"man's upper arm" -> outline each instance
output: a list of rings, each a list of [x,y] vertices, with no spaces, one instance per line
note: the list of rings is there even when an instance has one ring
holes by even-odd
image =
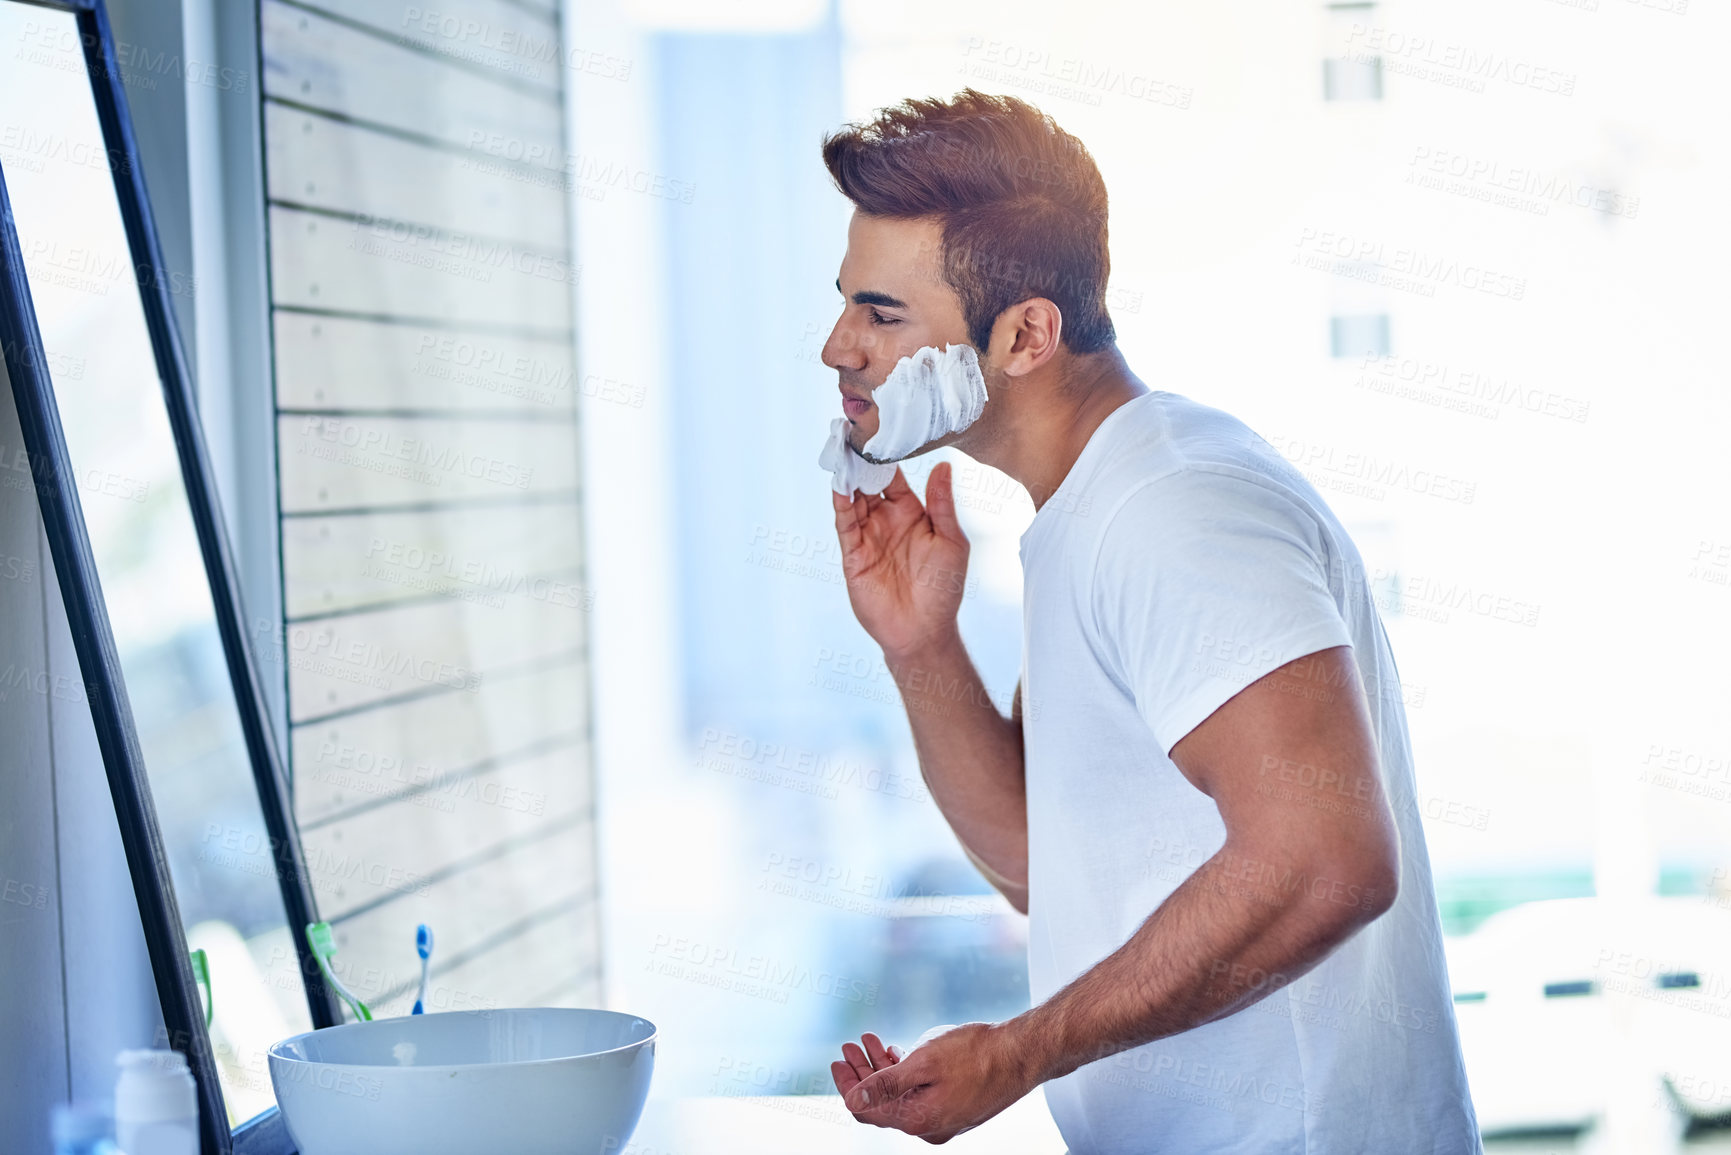
[[[1180,739],[1251,683],[1289,662],[1354,640],[1328,583],[1329,548],[1318,520],[1296,499],[1273,485],[1232,473],[1197,468],[1152,481],[1130,495],[1111,515],[1095,565],[1093,596],[1096,626],[1105,650],[1163,751],[1169,754]]]
[[[1227,830],[1226,853],[1240,856],[1235,876],[1317,887],[1323,894],[1348,895],[1373,913],[1392,895],[1398,874],[1398,840],[1381,784],[1376,740],[1355,662],[1350,629],[1329,585],[1330,545],[1317,518],[1293,496],[1270,484],[1231,473],[1191,470],[1147,484],[1113,514],[1096,567],[1094,601],[1101,638],[1160,747],[1194,786],[1214,799]]]
[[[1382,785],[1376,740],[1350,646],[1309,655],[1267,674],[1222,705],[1174,746],[1171,756],[1181,774],[1216,803],[1226,829],[1229,874],[1272,888],[1267,896],[1273,902],[1304,896],[1334,904],[1344,922],[1372,918],[1392,903],[1399,879],[1399,840]]]

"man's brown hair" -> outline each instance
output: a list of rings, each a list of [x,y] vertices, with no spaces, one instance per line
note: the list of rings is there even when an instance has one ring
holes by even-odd
[[[1093,160],[1081,142],[1032,105],[1014,97],[989,95],[967,88],[951,99],[910,99],[824,138],[823,159],[838,188],[865,215],[904,219],[932,217],[941,222],[944,278],[961,300],[971,342],[983,355],[996,317],[1013,304],[1037,296],[1051,300],[1061,310],[1061,343],[1077,354],[1100,351],[1115,342],[1115,331],[1104,302],[1109,270],[1106,187]]]

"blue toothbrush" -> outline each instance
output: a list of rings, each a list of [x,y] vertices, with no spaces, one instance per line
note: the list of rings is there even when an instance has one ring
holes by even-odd
[[[410,1013],[416,1015],[425,1013],[423,1007],[427,992],[429,961],[433,948],[433,934],[429,926],[420,923],[417,928],[416,949],[421,962],[421,977],[416,999]]]

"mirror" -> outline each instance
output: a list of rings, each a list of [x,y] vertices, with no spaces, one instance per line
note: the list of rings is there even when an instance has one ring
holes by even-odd
[[[0,236],[0,290],[7,361],[29,455],[145,921],[171,1046],[189,1052],[207,1115],[227,1116],[217,1147],[229,1150],[229,1129],[275,1105],[264,1052],[277,1039],[337,1021],[329,997],[309,967],[301,928],[315,916],[249,656],[171,315],[171,301],[195,287],[161,274],[105,19],[99,6],[72,11],[0,0],[0,170],[13,236]]]

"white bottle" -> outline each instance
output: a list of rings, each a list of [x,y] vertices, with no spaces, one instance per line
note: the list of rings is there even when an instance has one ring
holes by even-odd
[[[195,1085],[183,1054],[164,1050],[126,1050],[117,1055],[120,1072],[115,1094],[116,1141],[125,1155],[199,1155],[198,1110]]]

